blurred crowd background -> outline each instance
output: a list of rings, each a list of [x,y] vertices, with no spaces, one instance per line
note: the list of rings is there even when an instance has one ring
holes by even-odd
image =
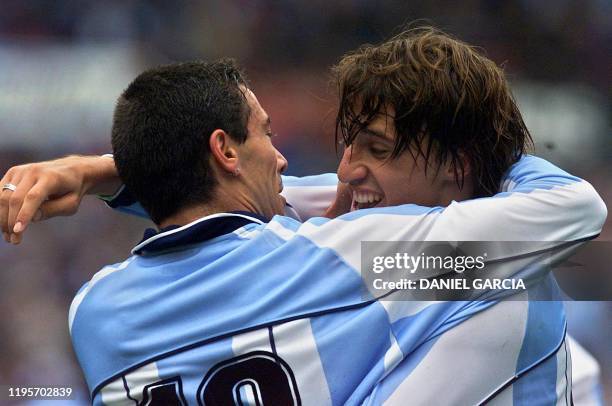
[[[218,0],[214,1],[160,0],[3,0],[0,15],[0,172],[4,173],[12,165],[71,154],[109,153],[110,129],[115,98],[142,69],[169,62],[233,56],[246,68],[256,94],[271,117],[278,147],[289,160],[288,175],[302,175],[334,170],[338,161],[333,143],[334,97],[328,86],[328,71],[341,55],[363,43],[383,41],[405,24],[421,18],[484,50],[491,59],[504,66],[527,123],[536,141],[536,152],[591,182],[612,210],[612,51],[612,3],[608,0],[550,0],[376,1]],[[74,387],[81,403],[88,403],[87,391],[71,350],[67,326],[67,310],[76,290],[102,266],[125,258],[149,223],[112,212],[94,198],[85,200],[78,215],[33,225],[18,248],[0,242],[0,385],[57,385]],[[612,403],[612,302],[573,302],[568,304],[569,330],[601,363],[606,400]],[[609,219],[599,240],[612,241],[612,225]]]

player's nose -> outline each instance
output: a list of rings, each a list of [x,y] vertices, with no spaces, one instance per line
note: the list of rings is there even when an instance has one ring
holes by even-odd
[[[286,170],[288,166],[288,162],[286,158],[279,152],[281,151],[276,150],[277,166],[279,173],[284,173]]]
[[[350,146],[345,149],[337,171],[338,178],[342,183],[356,184],[362,181],[367,176],[367,169],[360,159],[358,154],[354,154],[352,146]]]

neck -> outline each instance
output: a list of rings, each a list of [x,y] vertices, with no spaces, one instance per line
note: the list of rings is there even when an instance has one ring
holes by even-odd
[[[203,217],[214,214],[233,211],[251,211],[248,206],[241,204],[241,202],[224,192],[222,188],[218,188],[215,191],[215,197],[212,201],[187,207],[180,210],[175,214],[166,218],[158,224],[158,228],[164,228],[173,225],[182,226],[190,223]]]

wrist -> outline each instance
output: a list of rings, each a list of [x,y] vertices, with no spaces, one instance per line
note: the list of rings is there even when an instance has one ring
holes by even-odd
[[[121,184],[114,162],[112,155],[106,155],[102,156],[83,157],[85,160],[81,163],[83,166],[83,174],[84,194],[105,195],[112,195],[118,190]]]

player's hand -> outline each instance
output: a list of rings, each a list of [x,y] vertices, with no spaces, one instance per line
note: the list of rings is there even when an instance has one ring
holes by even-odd
[[[337,191],[335,200],[330,206],[325,213],[324,216],[330,218],[334,218],[349,212],[351,208],[352,202],[352,195],[350,191],[348,183],[339,182],[337,187]]]
[[[16,190],[4,189],[0,191],[0,225],[5,241],[18,245],[21,241],[25,230],[31,222],[58,216],[65,216],[75,214],[84,195],[88,193],[112,193],[119,185],[118,176],[112,158],[96,156],[70,156],[56,160],[22,165],[10,168],[0,182],[0,187],[9,184],[16,185]]]

